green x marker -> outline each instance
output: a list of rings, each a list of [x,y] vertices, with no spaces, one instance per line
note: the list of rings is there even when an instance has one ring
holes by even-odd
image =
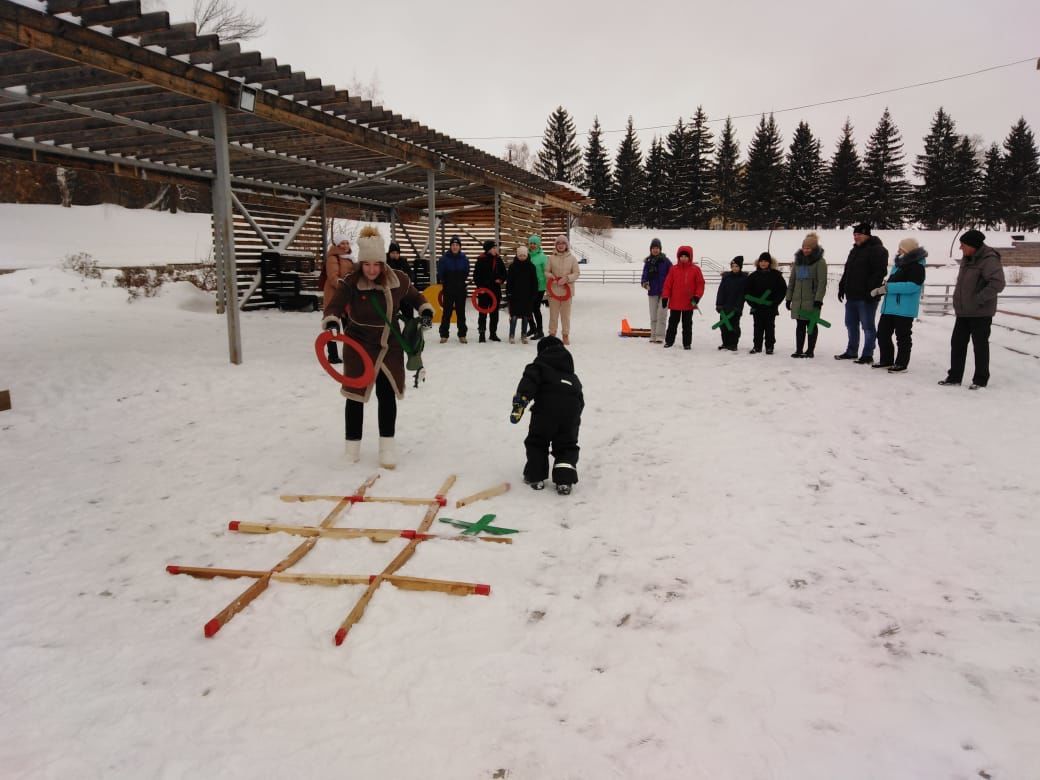
[[[505,535],[519,533],[517,529],[502,528],[491,526],[491,522],[495,519],[496,515],[492,514],[488,514],[483,516],[477,523],[470,523],[449,518],[440,518],[440,522],[448,524],[458,528],[464,529],[462,535],[477,535],[483,532],[493,535]]]
[[[806,331],[811,335],[818,324],[828,328],[832,325],[827,321],[822,319],[820,310],[815,308],[811,311],[801,310],[797,312],[800,318],[809,320],[809,324]]]
[[[762,306],[766,306],[770,305],[770,296],[771,290],[766,290],[761,297],[756,297],[749,294],[745,294],[745,299],[750,303]]]
[[[720,320],[714,324],[713,323],[712,329],[716,329],[722,326],[730,331],[734,331],[733,325],[729,322],[736,312],[732,310],[728,312],[724,311],[720,313]]]

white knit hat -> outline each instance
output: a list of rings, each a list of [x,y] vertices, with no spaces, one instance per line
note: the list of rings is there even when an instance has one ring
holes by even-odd
[[[386,263],[386,252],[384,239],[378,229],[373,226],[367,226],[361,229],[357,242],[359,249],[357,256],[357,262],[375,262]]]

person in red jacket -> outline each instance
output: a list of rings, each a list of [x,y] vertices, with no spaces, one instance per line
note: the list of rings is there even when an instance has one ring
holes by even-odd
[[[700,268],[693,263],[693,249],[689,246],[679,246],[677,253],[678,262],[668,272],[661,295],[661,305],[669,310],[669,316],[664,347],[669,348],[674,345],[678,325],[681,318],[682,324],[684,349],[689,350],[692,345],[692,314],[704,293],[705,281]]]

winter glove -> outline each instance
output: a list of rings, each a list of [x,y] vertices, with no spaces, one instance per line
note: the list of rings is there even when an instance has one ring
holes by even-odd
[[[649,283],[647,282],[643,282],[641,285],[644,290],[648,290],[649,288]]]
[[[716,312],[720,314],[722,313],[723,309],[724,308],[720,306],[716,306]]]
[[[699,303],[700,297],[696,296],[693,296],[691,301],[694,307],[696,308],[698,303]]]
[[[524,413],[528,400],[527,398],[518,394],[513,396],[512,409],[510,416],[510,422],[516,425],[520,421]]]
[[[887,284],[883,283],[878,287],[871,290],[870,295],[875,298],[878,298],[885,295],[887,291]]]
[[[433,324],[433,312],[428,310],[421,312],[420,318],[420,322],[422,329],[427,330],[431,329]]]
[[[545,307],[549,307],[550,304],[548,298],[541,300],[541,305]]]
[[[844,302],[845,298],[845,293],[841,290],[839,290],[837,297],[839,302]]]
[[[785,300],[785,305],[787,310],[790,311],[792,307],[791,300]]]
[[[822,301],[814,301],[814,307],[817,309],[822,309],[823,303]]]
[[[668,306],[668,298],[662,296],[661,300],[661,304],[662,308],[667,308]]]
[[[340,320],[336,317],[332,315],[325,317],[322,321],[322,328],[329,331],[342,332],[342,328]]]

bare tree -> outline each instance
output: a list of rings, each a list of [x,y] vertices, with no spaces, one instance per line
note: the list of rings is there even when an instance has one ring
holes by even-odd
[[[533,171],[535,162],[535,158],[532,154],[526,142],[510,142],[506,144],[506,150],[502,157],[514,165],[527,171]]]
[[[347,90],[350,95],[361,99],[370,101],[374,104],[379,104],[382,100],[381,84],[379,79],[378,70],[374,70],[370,79],[367,83],[363,83],[359,78],[356,71],[352,72],[352,76],[347,86]]]
[[[231,0],[194,0],[193,9],[193,19],[196,25],[197,34],[217,34],[223,43],[253,39],[263,34],[265,22],[236,7]]]

